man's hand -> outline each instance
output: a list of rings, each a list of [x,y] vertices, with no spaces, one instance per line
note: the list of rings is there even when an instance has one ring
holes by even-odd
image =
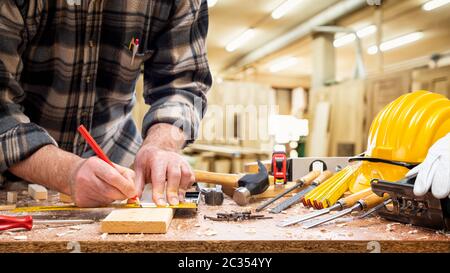
[[[113,168],[105,162],[96,157],[85,159],[71,153],[62,150],[52,145],[46,145],[37,151],[27,159],[16,164],[9,169],[15,175],[33,183],[37,183],[71,196],[78,206],[85,207],[93,207],[102,205],[106,205],[116,200],[123,200],[135,196],[137,193],[134,182],[134,172],[127,168],[117,165]]]
[[[179,153],[184,141],[184,136],[181,130],[171,125],[160,123],[151,127],[145,140],[136,157],[134,165],[136,173],[136,185],[139,197],[143,190],[145,183],[152,183],[152,187],[153,201],[157,204],[162,206],[167,205],[166,199],[172,205],[177,205],[180,201],[184,201],[185,193],[191,186],[194,180],[194,175],[188,163]],[[166,190],[166,195],[163,194]]]
[[[107,205],[116,200],[122,200],[134,197],[137,194],[134,182],[135,177],[135,173],[130,169],[114,164],[115,168],[112,167],[102,160],[96,157],[92,157],[87,159],[82,159],[75,167],[70,178],[72,197],[77,206],[82,207],[93,207]]]
[[[418,174],[415,181],[414,190],[415,195],[422,196],[426,194],[431,189],[432,193],[436,198],[441,199],[449,197],[450,191],[450,133],[444,137],[435,142],[429,150],[424,162],[414,168],[405,175],[408,177]]]

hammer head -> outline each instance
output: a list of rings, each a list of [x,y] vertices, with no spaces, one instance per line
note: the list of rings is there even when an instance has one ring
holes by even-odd
[[[258,165],[259,169],[257,174],[249,174],[245,175],[239,179],[238,184],[239,188],[236,189],[233,195],[234,201],[239,205],[246,205],[249,203],[251,195],[256,195],[262,193],[268,189],[269,185],[269,177],[268,172],[265,166],[258,159]]]

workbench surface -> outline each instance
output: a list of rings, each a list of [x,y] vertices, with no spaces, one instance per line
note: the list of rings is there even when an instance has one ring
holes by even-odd
[[[201,203],[197,214],[177,212],[167,234],[100,234],[100,222],[90,224],[71,226],[35,226],[32,231],[0,231],[0,252],[69,252],[73,251],[88,252],[369,252],[373,251],[390,252],[450,252],[450,234],[392,222],[375,217],[352,221],[352,217],[347,217],[305,231],[298,225],[282,228],[275,224],[289,216],[311,212],[299,204],[280,214],[270,214],[266,211],[261,213],[275,218],[264,220],[253,220],[241,222],[216,222],[203,218],[204,215],[213,216],[218,212],[241,211],[255,207],[260,203],[253,203],[248,208],[238,207],[228,196],[222,206],[212,207]],[[54,219],[84,218],[103,219],[112,209],[105,208],[86,211],[56,212],[45,212],[35,213],[35,218]],[[47,202],[56,203],[54,192]],[[4,200],[5,192],[0,192],[0,200]]]

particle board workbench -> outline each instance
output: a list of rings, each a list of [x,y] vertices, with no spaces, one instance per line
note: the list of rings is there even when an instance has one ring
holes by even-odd
[[[450,252],[450,236],[446,234],[411,226],[386,221],[377,217],[371,217],[363,220],[351,221],[351,217],[344,218],[337,224],[333,222],[307,231],[298,226],[293,226],[285,228],[277,227],[276,223],[286,217],[296,214],[307,213],[308,209],[298,205],[288,210],[286,214],[273,215],[274,219],[239,222],[215,222],[203,219],[203,215],[215,216],[215,212],[230,211],[234,210],[239,211],[246,209],[234,204],[231,199],[226,198],[222,207],[211,207],[201,204],[197,215],[186,214],[178,211],[172,222],[167,234],[152,235],[136,234],[127,234],[117,235],[113,234],[103,235],[99,232],[100,223],[74,226],[37,226],[31,231],[6,231],[0,232],[0,252],[69,252],[73,251],[88,252],[368,252],[372,251],[391,252]],[[109,213],[110,208],[86,211],[56,212],[43,212],[36,214],[35,218],[57,219],[62,218],[66,219],[75,217],[101,219]],[[49,192],[50,198],[48,202],[52,202],[52,192]],[[4,192],[0,192],[0,201],[3,197]],[[269,215],[268,211],[263,213]]]

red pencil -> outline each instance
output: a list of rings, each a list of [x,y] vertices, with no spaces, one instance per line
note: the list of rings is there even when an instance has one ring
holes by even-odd
[[[79,132],[86,141],[90,147],[94,150],[95,154],[101,159],[110,165],[115,168],[114,164],[112,162],[103,151],[84,126],[85,125],[81,125],[77,128]],[[132,198],[129,199],[134,200],[135,203],[140,204],[139,198],[140,197],[136,196]]]

